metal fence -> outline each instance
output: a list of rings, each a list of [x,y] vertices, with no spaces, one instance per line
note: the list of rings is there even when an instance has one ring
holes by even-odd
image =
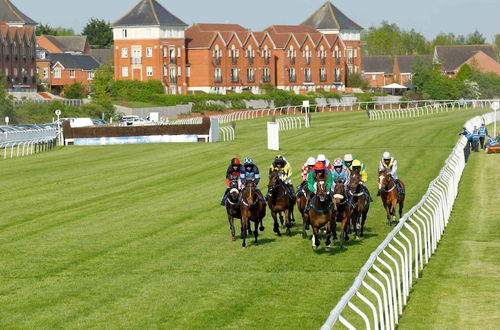
[[[51,149],[56,146],[57,133],[57,129],[44,129],[40,130],[36,130],[13,132],[0,133],[0,151],[2,154],[3,159],[18,157],[24,156],[46,151]]]
[[[165,124],[170,125],[193,125],[202,124],[202,117],[192,117],[194,118],[179,119],[175,120],[171,120],[165,123]]]
[[[306,118],[305,116],[301,116],[299,117],[295,116],[293,117],[288,117],[280,118],[276,120],[279,126],[279,130],[282,131],[290,130],[295,129],[299,129],[306,126]]]
[[[331,312],[321,329],[330,329],[339,322],[349,329],[363,328],[370,329],[394,329],[403,310],[403,306],[407,304],[407,299],[414,279],[418,278],[421,271],[437,248],[439,242],[447,225],[458,190],[458,185],[465,166],[464,149],[467,143],[467,138],[461,137],[446,161],[444,166],[436,179],[432,181],[422,200],[407,213],[403,217],[395,228],[371,255],[356,278],[353,285],[345,294]],[[489,113],[469,120],[464,126],[470,130],[482,123],[489,124],[494,121],[494,113]]]
[[[32,104],[30,103],[38,104],[55,102],[59,102],[65,105],[70,106],[79,107],[85,104],[92,102],[88,99],[48,99],[38,100],[30,99],[22,100],[17,99],[13,101],[13,106],[18,106],[26,104]]]
[[[220,133],[220,140],[221,142],[225,142],[234,141],[235,139],[235,131],[234,127],[230,126],[221,126],[223,127],[219,127]]]
[[[368,110],[369,120],[384,120],[408,118],[412,118],[432,114],[460,110],[466,110],[470,108],[478,108],[476,107],[490,108],[492,103],[496,100],[463,100],[459,101],[436,102],[430,103],[425,102],[425,104],[421,106],[384,110]]]

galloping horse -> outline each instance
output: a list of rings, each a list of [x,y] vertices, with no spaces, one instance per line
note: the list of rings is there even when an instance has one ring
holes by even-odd
[[[236,241],[235,229],[234,222],[234,218],[241,219],[241,212],[239,204],[239,194],[240,192],[238,188],[239,185],[237,180],[232,180],[229,187],[230,191],[228,197],[226,201],[226,210],[230,227],[232,237],[232,241]]]
[[[312,241],[312,248],[315,249],[320,245],[319,235],[321,227],[326,227],[326,232],[325,251],[331,251],[331,242],[332,226],[335,226],[334,222],[335,206],[327,191],[327,186],[325,174],[321,174],[317,177],[316,188],[316,194],[311,208],[309,211],[309,216],[308,218],[313,230]]]
[[[334,225],[334,239],[338,238],[337,237],[336,232],[336,222],[341,223],[340,228],[340,247],[343,248],[344,242],[349,240],[348,236],[348,232],[350,223],[349,223],[351,211],[351,207],[349,204],[344,183],[340,181],[336,181],[334,189],[334,199],[337,209]]]
[[[396,205],[399,204],[399,216],[401,219],[403,211],[405,196],[404,194],[399,194],[394,181],[390,173],[385,170],[379,172],[379,185],[380,195],[387,215],[388,225],[391,225],[391,221],[396,221]],[[399,180],[402,189],[406,188],[403,181]]]
[[[278,236],[282,236],[281,235],[277,218],[279,216],[282,227],[284,223],[283,212],[286,218],[286,232],[291,237],[292,218],[294,203],[292,199],[288,194],[286,189],[285,184],[280,178],[278,171],[271,171],[269,176],[268,193],[268,203],[271,214],[274,220],[274,226],[273,230]]]
[[[255,244],[258,244],[258,226],[260,223],[260,231],[264,231],[263,220],[264,216],[265,218],[266,209],[263,201],[259,198],[259,194],[257,192],[257,188],[255,182],[252,180],[247,180],[245,186],[241,192],[240,198],[241,220],[241,225],[242,247],[246,248],[246,241],[247,233],[250,229],[250,221],[255,222],[255,228],[253,232],[255,239]]]
[[[370,204],[361,185],[361,175],[357,172],[353,171],[351,174],[350,179],[349,195],[351,195],[354,206],[352,210],[351,217],[351,224],[357,238],[358,236],[358,229],[360,232],[358,237],[364,237],[364,228],[367,216],[370,206]]]
[[[299,211],[301,214],[303,221],[303,229],[302,236],[304,239],[307,238],[307,232],[305,231],[309,230],[310,223],[309,218],[309,214],[305,212],[305,208],[307,207],[307,201],[309,200],[311,193],[308,188],[307,181],[305,181],[299,186],[297,194],[297,207]]]

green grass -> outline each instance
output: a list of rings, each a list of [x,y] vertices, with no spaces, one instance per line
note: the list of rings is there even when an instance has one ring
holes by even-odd
[[[436,254],[424,270],[422,278],[417,280],[399,327],[401,329],[496,329],[500,322],[499,282],[500,252],[500,213],[498,203],[500,175],[499,171],[500,155],[487,155],[482,152],[472,154],[464,173],[455,207],[448,226]]]
[[[238,123],[235,143],[139,145],[103,147],[70,147],[30,157],[0,162],[0,173],[3,188],[0,209],[0,328],[257,328],[316,329],[322,324],[331,309],[352,283],[360,268],[389,231],[379,199],[372,206],[367,223],[367,237],[359,241],[350,241],[342,252],[336,246],[331,253],[324,253],[324,240],[319,251],[311,251],[310,240],[301,240],[299,227],[295,229],[293,237],[276,237],[273,233],[269,214],[265,220],[266,230],[260,237],[261,245],[242,249],[241,241],[231,242],[225,210],[218,205],[224,189],[224,174],[230,158],[252,156],[265,173],[276,152],[266,150],[266,118]],[[282,152],[295,168],[294,183],[298,184],[299,168],[309,156],[324,152],[330,159],[351,152],[366,163],[370,177],[367,184],[375,195],[377,163],[383,151],[390,150],[398,158],[400,176],[407,184],[407,210],[419,201],[429,183],[438,173],[456,141],[458,132],[466,120],[485,110],[476,110],[424,117],[414,120],[369,122],[364,111],[313,115],[313,128],[281,133]]]

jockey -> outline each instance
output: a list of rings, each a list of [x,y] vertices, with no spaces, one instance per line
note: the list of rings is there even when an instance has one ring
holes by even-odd
[[[352,172],[353,162],[355,161],[359,161],[361,164],[361,169],[360,173],[362,176],[362,180],[365,182],[367,182],[368,176],[367,174],[365,165],[360,161],[355,158],[354,158],[352,154],[347,154],[345,155],[344,156],[343,165],[348,168],[349,171]]]
[[[326,157],[324,154],[319,154],[316,159],[316,162],[322,162],[325,166],[325,170],[329,171],[333,170],[332,169],[330,162]]]
[[[316,180],[318,176],[322,174],[326,175],[326,182],[327,186],[326,188],[328,193],[331,191],[333,182],[333,176],[331,175],[331,171],[326,170],[324,162],[319,161],[314,165],[314,170],[309,172],[308,177],[308,188],[311,193],[310,197],[305,210],[306,214],[311,209],[313,201],[315,197],[316,187]]]
[[[264,203],[265,205],[265,200],[263,195],[262,194],[258,185],[260,181],[260,173],[258,168],[255,164],[252,158],[245,158],[243,166],[241,170],[240,177],[240,182],[241,188],[243,188],[248,180],[253,180],[255,183],[257,190],[259,196]]]
[[[394,181],[397,189],[400,194],[405,194],[404,190],[401,186],[398,179],[397,174],[397,160],[393,157],[391,156],[390,152],[384,152],[382,161],[380,159],[379,166],[379,171],[387,170],[389,174],[390,174]],[[380,196],[380,188],[379,190],[376,196]]]
[[[342,182],[344,185],[348,185],[350,181],[350,176],[348,168],[344,167],[342,160],[338,158],[334,160],[332,173],[333,175],[333,181],[337,182],[338,181]]]
[[[365,169],[364,168],[364,164],[362,164],[359,160],[355,159],[352,163],[352,171],[361,174],[361,183],[360,183],[365,194],[369,202],[373,202],[373,200],[365,184],[368,178],[368,176]]]
[[[315,158],[313,157],[309,157],[306,163],[303,165],[301,173],[302,179],[303,181],[307,181],[308,179],[309,172],[313,170],[316,163]]]
[[[278,171],[280,179],[285,183],[286,190],[290,197],[290,198],[295,199],[295,194],[294,189],[292,183],[292,170],[291,165],[287,162],[285,157],[281,155],[277,155],[274,160],[270,168],[269,174],[273,171]],[[266,198],[268,197],[269,191],[266,196]]]
[[[239,181],[241,172],[241,164],[239,159],[237,158],[233,158],[226,172],[226,178],[225,180],[227,188],[225,192],[222,200],[221,203],[222,206],[225,206],[228,195],[230,191],[230,185],[231,181]]]

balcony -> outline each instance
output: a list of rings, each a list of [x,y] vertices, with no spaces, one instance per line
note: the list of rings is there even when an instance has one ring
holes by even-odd
[[[142,57],[132,57],[131,60],[131,64],[134,65],[138,65],[142,64]]]

